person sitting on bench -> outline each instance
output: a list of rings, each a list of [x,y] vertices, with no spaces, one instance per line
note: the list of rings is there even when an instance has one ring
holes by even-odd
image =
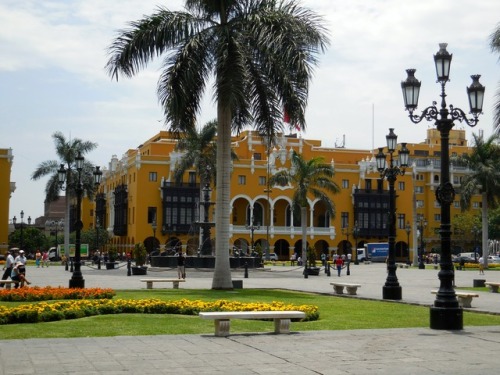
[[[25,274],[25,265],[21,262],[17,262],[13,268],[12,267],[11,278],[14,281],[18,281],[20,285],[20,287],[23,287],[25,282],[28,285],[32,284],[26,279]],[[17,283],[15,287],[17,288]]]

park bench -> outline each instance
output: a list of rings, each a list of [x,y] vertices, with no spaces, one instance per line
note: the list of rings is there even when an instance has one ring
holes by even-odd
[[[362,286],[360,284],[356,284],[339,282],[333,282],[329,284],[332,285],[336,294],[344,294],[344,286],[346,289],[348,294],[351,295],[356,295],[357,289],[357,288]]]
[[[302,319],[306,316],[304,312],[298,311],[231,311],[229,312],[200,312],[199,315],[202,319],[207,319],[214,320],[215,332],[215,336],[224,337],[229,336],[230,326],[230,319],[273,319],[274,323],[274,333],[290,333],[290,323],[291,319]]]
[[[158,282],[170,282],[173,284],[173,288],[176,289],[180,288],[179,287],[179,283],[181,282],[185,282],[185,279],[175,279],[171,278],[167,279],[163,278],[152,278],[148,279],[140,279],[141,282],[146,282],[146,285],[147,289],[153,289],[153,283]]]
[[[10,290],[12,285],[16,285],[17,286],[19,285],[19,281],[9,280],[0,280],[0,284],[3,284],[5,287],[5,289]]]
[[[488,286],[490,289],[492,293],[498,293],[499,285],[500,287],[500,282],[485,282],[485,286]]]
[[[455,292],[455,294],[458,300],[460,306],[466,308],[471,308],[472,299],[475,297],[479,297],[480,296],[476,293],[464,292]],[[433,289],[432,294],[437,294],[438,290],[434,290]]]
[[[396,263],[396,266],[399,268],[409,268],[409,265],[406,263]]]

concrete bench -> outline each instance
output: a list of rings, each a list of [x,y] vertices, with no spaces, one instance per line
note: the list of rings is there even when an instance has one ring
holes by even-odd
[[[399,268],[409,268],[409,265],[406,263],[396,263],[396,266]]]
[[[500,287],[500,282],[485,282],[484,285],[489,287],[492,293],[498,293],[499,285]]]
[[[10,290],[12,285],[16,285],[17,286],[19,285],[19,281],[9,280],[0,280],[0,284],[3,284],[5,287],[5,289]]]
[[[336,294],[344,294],[344,286],[346,289],[348,294],[351,295],[356,295],[357,289],[357,288],[362,286],[359,284],[345,283],[339,282],[333,282],[329,284],[332,285]]]
[[[152,278],[150,279],[140,279],[141,282],[146,282],[146,285],[147,289],[153,289],[153,283],[158,282],[171,282],[173,285],[174,290],[179,288],[179,283],[181,282],[185,282],[185,279],[170,279],[156,278]]]
[[[290,333],[290,323],[291,319],[301,319],[305,318],[306,314],[300,311],[238,311],[234,312],[200,312],[199,315],[202,319],[207,319],[214,320],[215,332],[215,336],[225,337],[229,335],[230,327],[230,319],[273,319],[274,323],[274,333]]]
[[[455,292],[455,294],[458,300],[460,306],[466,308],[471,308],[472,299],[475,297],[479,297],[480,296],[476,293],[462,292]],[[434,290],[433,292],[432,290],[432,294],[437,294],[438,290]]]

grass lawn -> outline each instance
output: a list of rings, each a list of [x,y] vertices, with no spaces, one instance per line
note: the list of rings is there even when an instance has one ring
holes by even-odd
[[[177,300],[182,299],[214,301],[219,299],[234,300],[245,302],[265,302],[280,301],[299,305],[304,304],[319,306],[320,320],[308,322],[293,322],[290,328],[294,331],[399,328],[420,327],[429,327],[429,308],[425,307],[392,302],[367,300],[279,290],[241,289],[230,291],[171,289],[116,291],[116,298],[127,299],[143,299],[154,298],[164,300]],[[44,323],[3,325],[0,329],[0,339],[48,338],[53,337],[83,337],[173,334],[214,334],[213,321],[203,320],[196,316],[173,315],[121,314],[89,317],[80,319]],[[231,333],[256,332],[273,332],[273,323],[253,320],[232,320],[231,325]],[[500,325],[500,316],[481,314],[464,311],[464,326]],[[3,306],[14,306],[20,303],[0,302]]]

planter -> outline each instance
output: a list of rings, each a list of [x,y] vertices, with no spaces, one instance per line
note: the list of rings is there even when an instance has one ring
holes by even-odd
[[[106,269],[115,269],[115,265],[118,263],[114,262],[106,262]]]
[[[318,267],[312,267],[307,269],[308,271],[308,275],[319,276],[320,268]]]
[[[147,267],[145,266],[133,266],[131,267],[132,275],[146,275],[147,273]]]

